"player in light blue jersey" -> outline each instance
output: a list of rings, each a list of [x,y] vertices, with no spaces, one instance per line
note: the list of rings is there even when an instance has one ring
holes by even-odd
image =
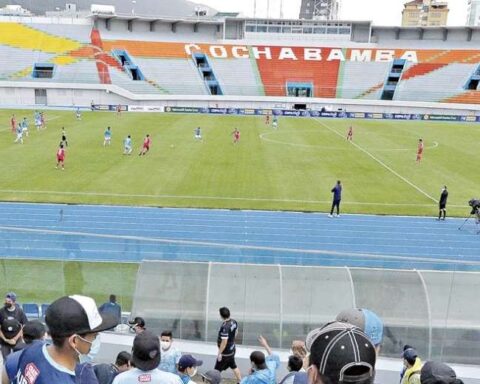
[[[13,142],[18,143],[19,141],[22,145],[23,143],[23,132],[22,123],[19,123],[16,128],[16,140]]]
[[[110,127],[107,127],[107,128],[104,133],[104,140],[103,145],[104,147],[108,145],[110,146],[111,142],[112,132]]]
[[[132,151],[132,140],[130,135],[128,135],[124,140],[124,150],[123,154],[126,155],[131,155]]]
[[[276,129],[278,128],[278,117],[274,115],[273,117],[273,121],[272,126],[275,130]]]
[[[201,128],[199,127],[198,126],[195,130],[195,139],[198,140],[202,140]]]
[[[24,117],[21,123],[22,131],[24,136],[25,135],[27,137],[29,136],[28,123],[27,119],[28,118]]]
[[[80,109],[78,106],[76,109],[76,118],[77,120],[81,120],[81,114]]]
[[[42,122],[41,115],[39,111],[35,111],[34,118],[35,126],[37,130],[38,132],[42,126]]]

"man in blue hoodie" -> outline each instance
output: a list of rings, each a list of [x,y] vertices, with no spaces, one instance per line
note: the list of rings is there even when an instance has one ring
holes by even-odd
[[[340,211],[339,213],[342,191],[342,185],[340,180],[338,180],[336,184],[332,189],[331,191],[333,194],[333,200],[331,210],[329,216],[329,217],[333,217],[333,216],[339,217],[340,215]],[[336,213],[335,215],[333,214],[335,207],[336,209]]]
[[[251,368],[250,374],[242,379],[241,384],[276,384],[276,371],[280,364],[279,356],[272,353],[272,351],[266,340],[263,336],[259,336],[259,342],[267,351],[268,355],[266,358],[263,352],[257,351],[252,352],[250,356]]]

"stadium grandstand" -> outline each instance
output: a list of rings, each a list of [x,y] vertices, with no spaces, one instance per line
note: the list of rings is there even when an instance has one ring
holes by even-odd
[[[297,19],[250,17],[184,1],[81,1],[0,1],[0,79],[0,159],[4,165],[0,185],[0,294],[5,294],[5,307],[0,310],[1,384],[86,383],[113,384],[141,382],[187,384],[206,382],[247,384],[375,384],[401,384],[480,383],[480,324],[478,312],[480,208],[478,172],[480,132],[480,26],[399,27],[377,25],[371,21],[335,19],[340,9],[338,1],[329,2],[330,16]],[[311,14],[314,2],[302,1],[302,14]],[[44,329],[47,325],[47,341],[32,342]],[[114,370],[109,382],[101,370]]]

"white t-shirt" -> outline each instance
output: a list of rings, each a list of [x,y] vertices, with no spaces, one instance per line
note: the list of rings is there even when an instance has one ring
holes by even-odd
[[[179,376],[168,372],[164,372],[156,369],[149,371],[142,371],[137,368],[135,368],[128,371],[122,373],[116,376],[112,384],[122,384],[141,383],[164,384],[183,384]]]

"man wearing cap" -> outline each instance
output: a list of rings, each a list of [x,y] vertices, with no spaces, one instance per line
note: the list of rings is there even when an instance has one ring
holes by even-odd
[[[263,352],[257,351],[252,352],[250,356],[251,368],[250,374],[242,379],[241,384],[276,384],[276,371],[280,365],[279,355],[273,354],[267,340],[263,336],[259,336],[258,340],[263,347],[267,350],[268,355],[266,358]]]
[[[421,370],[421,384],[463,384],[463,381],[457,377],[455,371],[449,366],[440,362],[436,362],[430,361],[425,363]]]
[[[377,356],[380,351],[383,338],[383,328],[384,330],[383,322],[377,314],[370,310],[357,308],[350,308],[339,313],[336,318],[336,321],[349,323],[359,328],[368,336],[375,347],[377,354]]]
[[[80,295],[64,296],[53,302],[47,310],[45,320],[53,344],[36,343],[23,351],[19,358],[18,365],[13,371],[17,372],[12,384],[71,384],[76,382],[75,368],[87,356],[96,340],[99,332],[114,328],[117,324],[115,319],[107,315],[100,315],[95,302],[92,298]]]
[[[197,373],[197,368],[203,364],[203,361],[195,359],[192,355],[182,355],[178,363],[178,373],[183,384],[195,384],[192,379]]]
[[[23,348],[27,348],[37,343],[42,343],[44,339],[46,331],[44,326],[41,322],[37,320],[28,321],[23,328]],[[5,361],[5,367],[4,376],[2,376],[2,383],[9,383],[14,380],[16,373],[16,368],[18,365],[19,358],[22,354],[22,350],[19,350],[9,355]],[[16,348],[20,347],[19,342]]]
[[[21,340],[22,332],[22,325],[15,319],[11,318],[3,321],[0,327],[0,330],[3,336],[0,343],[1,353],[4,359],[6,359],[8,355],[15,351],[15,348],[18,346],[21,350],[22,338]]]
[[[21,307],[16,303],[17,296],[14,292],[10,292],[5,295],[4,307],[0,309],[0,327],[6,319],[12,320],[13,319],[17,321],[22,325],[23,325],[27,322],[27,318]],[[21,332],[16,334],[13,338],[6,338],[2,330],[0,328],[0,344],[3,346],[9,346],[14,347],[19,339],[22,337]],[[4,349],[2,348],[2,354]]]
[[[405,370],[402,377],[401,384],[420,384],[420,375],[422,364],[421,360],[418,356],[418,354],[415,349],[409,346],[405,346],[402,355]]]
[[[310,365],[308,371],[308,383],[312,384],[322,380],[324,378],[333,384],[342,383],[346,383],[353,384],[357,383],[368,384],[374,382],[376,357],[375,347],[366,334],[360,329],[348,323],[339,322],[327,323],[324,327],[311,331],[308,335],[306,341],[306,347],[310,354]]]
[[[132,354],[132,363],[135,368],[117,375],[112,384],[150,383],[153,384],[183,384],[179,376],[168,372],[164,372],[157,369],[161,359],[159,337],[147,330],[136,335],[133,343]]]
[[[146,330],[145,321],[142,317],[135,317],[134,319],[129,321],[130,328],[138,335],[139,334]]]
[[[200,374],[204,383],[211,384],[220,384],[222,378],[221,377],[221,373],[217,370],[213,369],[215,370],[210,370],[203,374]]]

